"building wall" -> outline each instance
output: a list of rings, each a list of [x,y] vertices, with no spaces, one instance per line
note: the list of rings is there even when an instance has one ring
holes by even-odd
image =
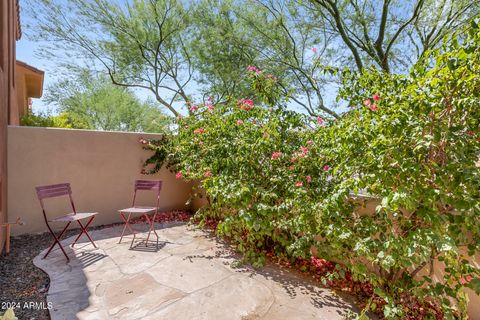
[[[47,231],[38,199],[35,192],[36,186],[67,182],[71,183],[75,205],[78,211],[92,211],[101,213],[94,220],[95,225],[108,224],[121,221],[117,210],[131,206],[134,179],[162,179],[163,183],[160,200],[160,207],[165,210],[178,209],[190,209],[186,204],[190,196],[192,184],[177,180],[174,174],[165,169],[154,175],[140,175],[143,162],[151,153],[142,149],[138,141],[140,137],[159,137],[157,135],[119,132],[104,132],[98,131],[10,126],[8,130],[9,165],[8,172],[8,205],[9,219],[13,221],[19,216],[26,224],[22,226],[15,226],[12,230],[13,235],[42,232]],[[47,212],[51,218],[71,211],[67,198],[61,199],[46,199]],[[142,205],[154,205],[155,193],[146,192],[139,198]],[[58,224],[59,229],[63,224]]]
[[[44,72],[21,61],[16,60],[15,71],[15,80],[17,100],[16,104],[17,106],[16,113],[18,113],[18,122],[10,122],[9,125],[18,125],[21,118],[29,113],[29,102],[30,98],[41,98],[43,91],[43,82]]]
[[[0,222],[5,222],[7,218],[7,126],[10,120],[10,108],[16,106],[15,83],[14,73],[15,67],[15,43],[21,32],[17,29],[18,17],[17,0],[2,0],[0,3]],[[2,251],[5,238],[5,230],[0,227],[0,252]]]
[[[20,119],[27,113],[28,99],[27,92],[25,84],[25,75],[20,68],[16,67],[16,84],[17,104],[18,122],[11,122],[10,125],[19,125],[20,123]]]

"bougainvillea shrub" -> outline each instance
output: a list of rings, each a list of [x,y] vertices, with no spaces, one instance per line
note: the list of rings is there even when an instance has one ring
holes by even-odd
[[[179,120],[179,134],[174,138],[175,154],[180,160],[177,173],[186,178],[202,180],[202,184],[210,202],[209,215],[214,214],[222,220],[218,227],[218,232],[232,238],[238,243],[238,249],[260,266],[264,260],[262,249],[273,245],[289,252],[298,250],[298,254],[304,254],[315,230],[315,222],[312,211],[293,204],[301,202],[312,203],[308,198],[311,193],[325,192],[329,184],[324,177],[310,178],[315,173],[314,168],[302,166],[309,158],[308,152],[310,145],[303,139],[306,122],[306,116],[279,108],[271,109],[256,106],[250,99],[240,99],[216,106],[212,111],[205,106],[200,106],[194,115]]]
[[[321,256],[343,261],[353,273],[360,277],[366,277],[379,288],[375,291],[387,300],[385,315],[402,317],[402,307],[395,304],[395,298],[405,291],[421,296],[445,297],[439,300],[448,316],[452,297],[457,302],[458,316],[464,316],[467,299],[462,287],[466,285],[479,290],[479,269],[474,267],[468,257],[478,252],[480,235],[480,169],[478,164],[480,153],[480,42],[478,27],[475,23],[467,33],[451,37],[442,48],[430,52],[407,76],[389,75],[368,70],[359,76],[344,72],[344,83],[340,95],[352,108],[342,119],[312,140],[322,139],[325,147],[323,152],[336,166],[334,192],[322,202],[318,215],[319,239],[317,248]],[[372,215],[357,215],[348,199],[349,194],[362,190],[379,198],[380,204]],[[435,260],[445,264],[445,273],[441,283],[433,283],[430,271]],[[365,265],[370,265],[378,269],[376,273],[369,272]]]
[[[475,254],[479,254],[480,220],[480,37],[478,24],[474,23],[465,32],[448,38],[441,48],[431,51],[406,75],[393,75],[366,70],[360,75],[342,71],[343,84],[338,98],[351,107],[340,119],[310,118],[278,106],[278,91],[270,96],[267,89],[274,86],[277,79],[249,66],[250,77],[262,92],[254,102],[247,97],[230,99],[220,104],[195,105],[189,116],[178,119],[178,132],[165,143],[144,142],[145,147],[157,151],[150,162],[157,165],[167,159],[178,179],[199,180],[210,205],[197,213],[197,219],[215,227],[220,235],[228,237],[254,266],[263,265],[267,254],[295,261],[328,261],[325,278],[327,282],[363,288],[372,296],[365,305],[366,309],[383,311],[385,318],[466,318],[467,297],[463,288],[468,287],[480,293],[480,271],[472,262]],[[378,202],[376,210],[360,214],[355,197],[363,193]],[[434,282],[431,272],[433,263],[445,265],[443,279]]]

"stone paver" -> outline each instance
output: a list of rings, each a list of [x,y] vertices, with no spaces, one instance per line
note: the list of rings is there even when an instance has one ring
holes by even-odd
[[[160,224],[156,226],[161,240],[157,248],[153,243],[146,246],[140,241],[131,249],[128,236],[120,245],[118,241],[121,230],[118,226],[95,230],[91,234],[97,245],[97,249],[85,241],[74,248],[66,247],[71,260],[68,264],[59,250],[55,250],[45,259],[41,259],[42,253],[34,259],[34,264],[49,274],[51,281],[47,299],[54,307],[50,311],[51,319],[185,319],[220,319],[245,320],[262,319],[266,320],[283,319],[344,319],[347,313],[356,310],[352,304],[332,291],[317,286],[302,275],[271,265],[257,271],[250,268],[234,268],[230,266],[238,257],[219,241],[206,233],[183,224]],[[71,243],[72,238],[64,240],[65,244]]]

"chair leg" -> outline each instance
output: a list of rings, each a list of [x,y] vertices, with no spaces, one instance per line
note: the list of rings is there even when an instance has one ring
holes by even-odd
[[[68,263],[70,260],[63,247],[60,242],[60,240],[71,223],[72,222],[68,222],[64,228],[61,232],[58,237],[55,234],[49,225],[47,223],[47,226],[50,232],[54,239],[54,242],[50,247],[44,256],[43,259],[45,259],[52,250],[57,243],[58,245],[65,256],[67,260]]]
[[[83,226],[80,220],[77,220],[78,224],[80,225],[81,231],[79,235],[77,237],[72,244],[72,248],[73,247],[81,236],[83,234],[85,234],[88,238],[94,247],[97,248],[97,247],[94,242],[91,238],[86,229],[90,224],[93,220],[95,216],[92,216],[87,222],[85,226]]]
[[[120,213],[121,217],[125,224],[124,223],[124,227],[122,231],[121,237],[119,241],[120,244],[122,240],[126,229],[128,228],[130,232],[134,235],[134,239],[135,237],[135,233],[133,229],[131,227],[129,223],[130,217],[131,217],[131,213],[130,213],[127,218],[123,213]]]
[[[156,213],[155,212],[151,220],[146,213],[145,216],[146,220],[149,225],[149,231],[147,236],[146,245],[147,247],[148,245],[148,243],[151,232],[153,231],[156,237],[156,241],[157,245],[158,248],[159,237],[154,227],[154,225],[156,217]]]

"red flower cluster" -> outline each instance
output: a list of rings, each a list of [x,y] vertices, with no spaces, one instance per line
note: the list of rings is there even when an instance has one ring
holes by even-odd
[[[308,152],[308,148],[306,147],[301,147],[302,155],[303,156],[307,156]]]
[[[247,67],[246,70],[250,72],[255,72],[253,73],[259,74],[263,71],[261,70],[255,66],[251,66],[251,65]]]
[[[193,133],[196,134],[203,134],[205,131],[206,130],[202,128],[199,128],[195,129]]]
[[[165,212],[161,212],[156,215],[155,222],[160,223],[175,222],[182,221],[180,222],[185,222],[189,221],[192,216],[193,215],[189,212],[185,211],[169,211]],[[145,223],[146,221],[145,217],[143,215],[139,217],[134,219],[131,219],[131,223],[134,224],[141,223]]]
[[[278,81],[278,78],[275,76],[271,74],[269,74],[268,73],[267,78],[272,80],[276,82]]]
[[[210,103],[207,104],[207,109],[209,113],[212,113],[214,109],[214,106]]]
[[[238,101],[240,109],[242,109],[248,111],[252,109],[253,107],[253,101],[249,99],[242,99]]]
[[[366,107],[370,108],[370,110],[375,111],[379,110],[378,109],[378,106],[376,104],[372,103],[370,99],[365,99],[363,103]],[[378,94],[374,94],[372,98],[375,102],[376,101],[380,100],[380,96]]]
[[[210,171],[206,171],[204,174],[204,176],[205,178],[210,177],[213,175],[211,171],[209,170]]]
[[[273,152],[271,158],[271,160],[275,160],[281,157],[283,154],[282,152]]]

